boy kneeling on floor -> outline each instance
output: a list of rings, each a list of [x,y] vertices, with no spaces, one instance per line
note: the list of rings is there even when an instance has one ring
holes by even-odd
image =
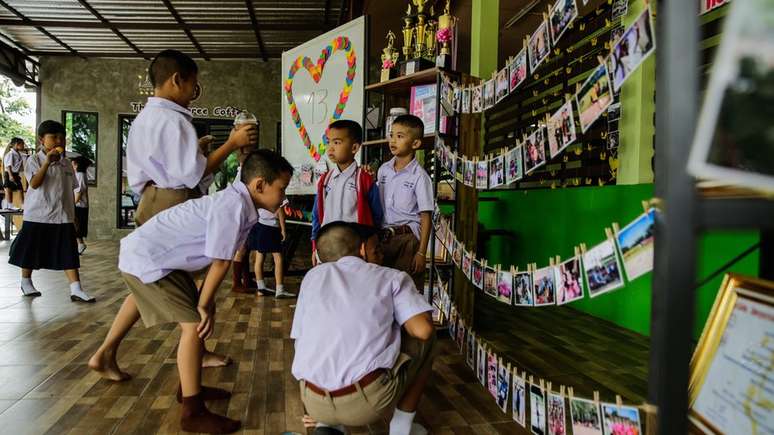
[[[430,315],[432,308],[418,292],[410,276],[406,273],[378,265],[382,258],[376,228],[338,221],[325,225],[317,235],[317,251],[321,264],[309,271],[302,282],[290,337],[296,340],[292,374],[300,381],[301,397],[308,414],[322,426],[363,426],[377,421],[394,410],[390,426],[390,435],[424,434],[427,430],[413,421],[417,406],[432,369],[432,353],[435,342],[435,332]]]

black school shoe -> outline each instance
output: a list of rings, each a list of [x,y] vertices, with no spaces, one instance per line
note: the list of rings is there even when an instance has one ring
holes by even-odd
[[[96,298],[92,297],[91,298],[87,300],[75,295],[71,295],[70,298],[72,302],[90,303],[94,303],[96,302]]]
[[[22,288],[21,290],[22,292],[24,297],[28,297],[32,298],[33,297],[38,297],[43,295],[38,291],[37,290],[33,292],[29,293],[25,293]]]

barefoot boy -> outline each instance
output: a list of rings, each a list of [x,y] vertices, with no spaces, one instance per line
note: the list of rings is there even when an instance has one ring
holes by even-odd
[[[203,400],[229,398],[228,391],[200,386],[204,340],[211,335],[214,325],[215,293],[228,270],[235,252],[244,242],[250,229],[258,220],[257,207],[275,211],[282,203],[293,169],[284,158],[269,150],[260,150],[253,153],[246,159],[241,172],[241,178],[224,190],[213,195],[189,201],[159,213],[120,242],[119,268],[146,326],[177,322],[182,330],[177,356],[181,385],[179,398],[182,404],[181,428],[187,431],[211,433],[230,433],[240,428],[240,421],[209,413]],[[120,380],[129,377],[118,368],[115,356],[129,321],[130,328],[133,318],[122,315],[123,308],[118,314],[104,342],[90,362],[90,366],[109,379]],[[190,274],[210,266],[200,294]]]

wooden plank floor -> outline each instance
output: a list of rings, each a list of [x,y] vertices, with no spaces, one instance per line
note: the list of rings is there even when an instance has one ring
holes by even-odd
[[[86,290],[99,299],[95,306],[70,303],[65,277],[62,272],[39,271],[32,276],[43,296],[32,300],[22,298],[19,288],[19,269],[7,264],[9,242],[0,245],[0,434],[172,434],[178,432],[179,406],[173,398],[178,384],[174,354],[179,332],[171,325],[146,329],[139,323],[125,339],[119,355],[119,363],[135,377],[126,383],[114,383],[100,379],[86,367],[86,361],[102,340],[127,292],[116,270],[118,242],[92,242],[82,258],[82,281]],[[285,431],[304,432],[301,420],[303,411],[296,382],[290,373],[294,344],[289,338],[294,302],[229,294],[227,281],[218,296],[216,333],[207,346],[230,356],[236,361],[230,367],[204,370],[204,383],[233,391],[232,400],[211,406],[214,410],[242,420],[245,434],[279,434]],[[417,418],[435,434],[497,434],[526,433],[500,411],[466,366],[449,339],[441,341],[442,351],[434,366],[434,374]],[[372,427],[352,429],[352,434],[387,433],[386,421]],[[299,280],[288,282],[290,291],[297,291]]]

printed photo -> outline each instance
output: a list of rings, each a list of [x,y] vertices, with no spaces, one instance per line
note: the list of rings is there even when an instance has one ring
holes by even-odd
[[[470,330],[467,337],[466,362],[469,367],[475,371],[476,367],[476,353],[477,347],[476,349],[475,333],[471,330]]]
[[[483,287],[483,277],[484,273],[483,269],[479,260],[475,260],[472,262],[471,281],[477,288],[482,289]]]
[[[478,161],[476,165],[476,189],[488,189],[488,163],[487,159],[482,161]]]
[[[568,146],[576,140],[576,132],[571,101],[568,101],[558,109],[549,119],[547,127],[547,131],[550,157],[552,159],[558,155]]]
[[[497,375],[497,388],[496,403],[505,414],[507,412],[510,386],[510,372],[505,364],[498,366]]]
[[[461,111],[462,101],[462,89],[454,85],[453,90],[453,103],[454,111],[458,113],[462,112]]]
[[[621,265],[616,252],[615,243],[611,240],[606,240],[599,244],[584,253],[583,258],[583,265],[589,294],[592,298],[604,293],[620,288],[624,286],[623,276],[621,272]]]
[[[505,156],[506,175],[505,184],[510,184],[520,180],[523,176],[522,146],[523,145],[519,145],[509,151]]]
[[[464,159],[464,173],[463,171],[464,184],[471,187],[475,187],[475,176],[476,172],[475,165],[474,161],[470,160]]]
[[[572,22],[578,15],[578,9],[575,0],[557,0],[551,9],[550,14],[550,26],[553,45],[556,46],[560,37],[562,36]]]
[[[531,306],[534,304],[532,280],[532,274],[529,272],[517,272],[514,277],[514,305],[519,306]]]
[[[572,431],[573,435],[602,435],[602,424],[599,407],[595,402],[589,400],[578,398],[571,398],[570,405],[572,425]]]
[[[529,66],[531,72],[535,72],[540,63],[542,63],[547,57],[551,50],[548,21],[544,21],[530,37],[528,42],[529,56]]]
[[[609,69],[614,91],[618,91],[626,80],[637,67],[655,51],[655,40],[651,25],[650,14],[649,8],[646,8],[630,28],[626,29],[623,35],[614,46],[608,59]]]
[[[446,243],[445,243],[450,254],[454,255],[453,254],[455,239],[455,235],[453,230],[450,225],[447,234]]]
[[[608,116],[607,115],[608,121],[609,123],[620,119],[621,115],[621,103],[619,102],[615,102],[610,105],[607,110]]]
[[[576,102],[579,113],[579,119],[582,132],[586,132],[595,121],[602,115],[613,100],[608,73],[607,64],[601,64],[590,74],[576,95]]]
[[[551,435],[562,435],[566,434],[565,417],[565,401],[563,396],[549,392],[548,397],[547,416],[548,414],[548,433]]]
[[[620,144],[620,140],[619,131],[609,131],[607,135],[607,149],[611,150],[614,149],[618,148]]]
[[[487,354],[483,346],[479,343],[477,346],[478,351],[477,354],[477,367],[478,379],[482,386],[486,386],[487,379],[486,378]]]
[[[472,255],[470,251],[464,250],[463,254],[462,265],[462,270],[465,276],[466,276],[469,280],[471,275]]]
[[[523,427],[525,427],[526,421],[526,384],[525,379],[514,376],[512,384],[512,398],[513,420]]]
[[[516,55],[508,66],[509,72],[509,92],[513,93],[520,84],[526,79],[527,73],[527,54],[526,49],[522,48],[522,50]]]
[[[483,94],[483,109],[486,110],[494,106],[495,102],[495,79],[490,79],[484,83]]]
[[[582,299],[584,295],[582,270],[581,265],[581,257],[577,256],[566,261],[560,264],[558,268],[557,285],[557,304],[562,305],[577,300]]]
[[[465,88],[462,92],[462,107],[461,112],[464,113],[471,113],[471,89],[467,88]]]
[[[498,294],[497,287],[497,274],[493,268],[486,267],[484,271],[484,293],[497,299]]]
[[[528,136],[524,144],[524,152],[525,174],[529,174],[539,167],[544,165],[546,163],[544,130],[542,126],[540,126],[529,136]]]
[[[509,91],[509,82],[508,67],[506,66],[497,73],[496,80],[496,102],[498,103],[508,95]]]
[[[472,113],[478,113],[482,112],[483,105],[482,92],[483,86],[479,85],[472,88]]]
[[[455,179],[461,182],[463,182],[463,176],[464,164],[463,157],[459,156],[455,157],[455,162],[454,166],[456,170],[455,175]]]
[[[512,296],[513,276],[510,272],[504,271],[500,271],[498,274],[498,278],[497,285],[498,295],[497,297],[499,301],[509,304],[511,304],[512,300]]]
[[[628,11],[628,0],[613,0],[612,11],[611,16],[613,21],[626,15]]]
[[[640,421],[639,411],[636,407],[625,406],[619,407],[615,404],[602,403],[603,427],[603,431],[604,435],[616,435],[620,434],[633,435],[638,435],[642,433]]]
[[[487,360],[487,387],[489,392],[493,398],[497,399],[497,381],[498,363],[496,354],[492,353],[488,353]]]
[[[546,418],[545,393],[543,389],[536,385],[530,385],[530,428],[533,434],[538,435],[546,435]]]
[[[504,164],[504,159],[503,155],[498,155],[490,160],[489,169],[489,188],[494,188],[498,186],[503,185],[505,181]]]
[[[655,209],[651,209],[619,231],[616,235],[617,242],[628,280],[632,281],[653,269],[654,247],[654,239],[653,235],[655,223]]]
[[[456,343],[461,354],[463,351],[466,334],[466,328],[464,324],[460,323],[456,331]]]
[[[463,245],[459,242],[455,240],[455,242],[453,246],[453,252],[452,256],[454,264],[458,267],[462,266],[461,265],[462,257]]]
[[[533,286],[534,290],[535,306],[555,305],[556,284],[555,267],[551,266],[535,270],[533,274]]]

